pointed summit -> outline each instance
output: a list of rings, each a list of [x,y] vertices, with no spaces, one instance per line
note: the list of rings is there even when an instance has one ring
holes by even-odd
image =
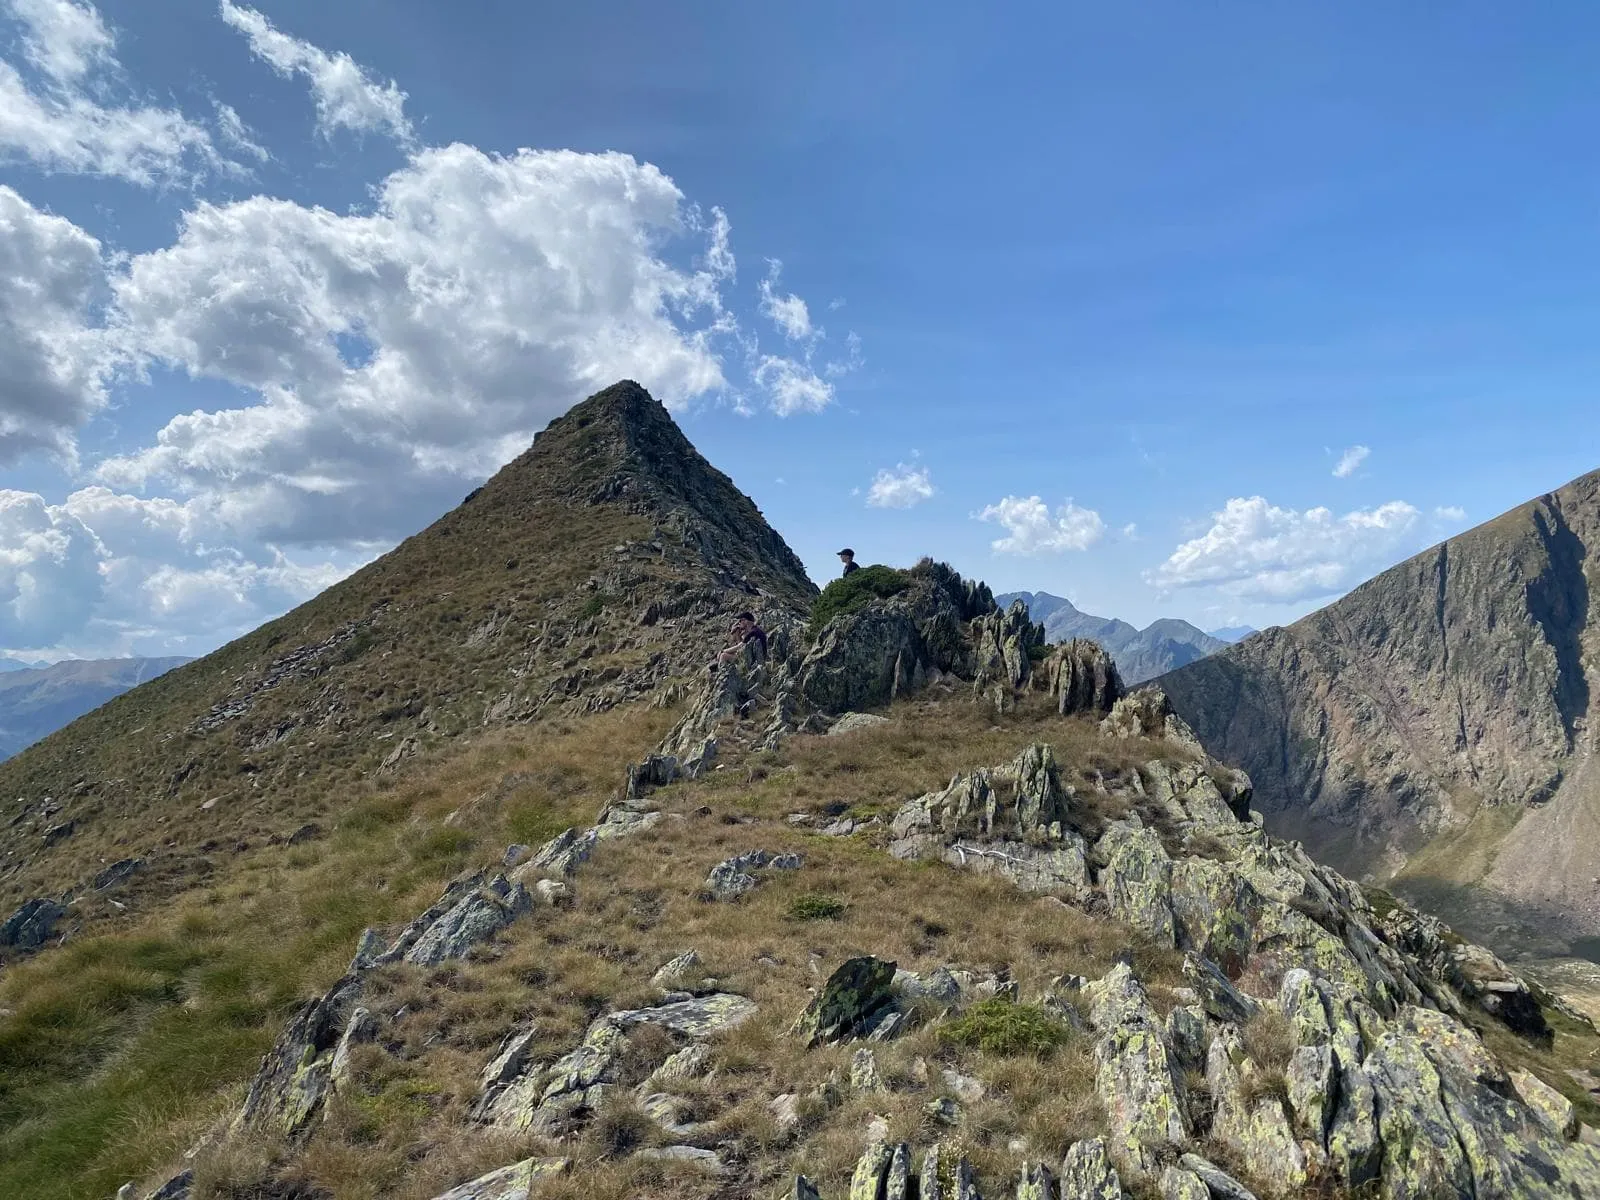
[[[750,608],[768,625],[801,617],[816,593],[798,559],[744,494],[694,448],[665,409],[637,384],[623,381],[577,405],[539,434],[529,449],[432,525],[304,605],[207,656],[119,697],[0,765],[0,795],[24,798],[23,816],[0,830],[0,911],[94,874],[100,846],[125,845],[155,863],[181,864],[206,841],[281,834],[308,820],[337,819],[352,780],[387,779],[447,741],[492,727],[670,698],[677,683],[700,674],[735,613]],[[44,827],[70,824],[74,835],[40,846]]]

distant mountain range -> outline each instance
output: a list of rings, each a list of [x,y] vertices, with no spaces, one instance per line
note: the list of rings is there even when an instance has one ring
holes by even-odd
[[[1033,620],[1042,622],[1052,643],[1078,637],[1096,641],[1112,655],[1125,684],[1137,684],[1217,652],[1255,631],[1247,627],[1236,627],[1209,634],[1182,619],[1159,619],[1142,630],[1127,622],[1080,612],[1069,600],[1043,592],[1018,592],[999,595],[995,599],[1004,607],[1019,599],[1026,603]]]
[[[182,657],[67,660],[46,667],[0,666],[0,759],[9,757],[132,687],[191,660]]]

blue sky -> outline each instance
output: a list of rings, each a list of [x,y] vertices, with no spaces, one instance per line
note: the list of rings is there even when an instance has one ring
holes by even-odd
[[[1268,12],[1261,5],[1011,6],[999,17],[959,5],[440,5],[422,0],[308,2],[0,0],[0,649],[20,656],[203,651],[291,606],[440,514],[568,404],[617,377],[636,376],[672,406],[694,442],[749,493],[822,581],[846,542],[866,561],[906,562],[930,552],[1002,589],[1045,589],[1131,622],[1181,615],[1205,627],[1290,621],[1416,550],[1600,465],[1594,393],[1599,355],[1600,175],[1594,166],[1600,14],[1587,4],[1346,5]]]

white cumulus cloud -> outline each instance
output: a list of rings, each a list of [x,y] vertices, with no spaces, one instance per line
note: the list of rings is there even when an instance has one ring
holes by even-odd
[[[1230,499],[1203,534],[1178,546],[1169,558],[1145,577],[1161,589],[1215,586],[1234,596],[1266,601],[1289,602],[1334,595],[1417,546],[1423,518],[1415,507],[1400,500],[1338,516],[1324,506],[1300,511],[1274,506],[1260,496]]]
[[[494,155],[463,144],[426,148],[411,141],[402,166],[375,184],[365,208],[334,210],[266,196],[189,203],[169,244],[130,255],[108,253],[90,233],[0,185],[0,464],[37,452],[73,461],[77,431],[109,402],[145,403],[135,390],[159,371],[211,382],[210,401],[84,468],[90,482],[57,505],[32,492],[6,492],[0,530],[0,645],[74,652],[205,648],[296,603],[449,508],[576,400],[623,377],[636,378],[673,409],[718,396],[746,409],[743,388],[778,416],[818,411],[835,402],[834,378],[862,361],[854,334],[830,360],[804,301],[771,285],[753,298],[790,345],[774,355],[730,307],[736,269],[727,214],[694,206],[660,169],[624,154],[534,149]],[[196,177],[195,164],[226,168],[204,129],[166,110],[100,107],[120,77],[111,34],[92,8],[65,0],[0,0],[0,13],[19,23],[19,66],[0,61],[0,152],[24,144],[33,164],[55,170],[100,171],[143,182]],[[402,93],[353,62],[277,32],[261,15],[223,0],[221,12],[275,68],[305,74],[318,101],[320,129],[380,129],[410,139]],[[216,143],[249,160],[269,157],[235,109],[215,102]]]
[[[1333,469],[1332,473],[1335,478],[1346,478],[1351,476],[1370,455],[1370,448],[1364,445],[1354,445],[1345,450]]]
[[[1053,511],[1038,495],[1027,497],[1008,496],[977,513],[977,519],[997,522],[1007,530],[1007,536],[993,541],[992,547],[996,552],[1030,555],[1044,553],[1087,550],[1104,536],[1106,525],[1098,512],[1076,506],[1070,499]]]
[[[359,564],[357,559],[295,563],[277,549],[260,545],[246,551],[230,541],[199,504],[128,496],[95,486],[72,493],[62,505],[51,505],[35,493],[0,489],[0,643],[14,649],[48,652],[69,643],[74,650],[109,654],[209,648],[216,636],[254,625],[317,593]]]
[[[330,53],[280,31],[259,11],[220,0],[219,9],[223,21],[246,35],[251,51],[284,77],[302,74],[309,84],[317,111],[317,129],[324,137],[341,128],[360,133],[385,133],[406,144],[413,139],[413,128],[403,109],[406,96],[393,81],[379,82],[345,52]]]
[[[929,469],[901,463],[892,469],[884,468],[877,472],[868,490],[866,501],[868,506],[890,508],[909,508],[931,498],[935,493]]]
[[[29,451],[43,450],[71,458],[74,430],[106,401],[105,377],[108,364],[105,345],[93,311],[106,292],[106,271],[99,242],[68,220],[39,211],[8,186],[0,185],[0,463],[14,461]]]
[[[714,347],[722,307],[714,274],[676,268],[655,252],[667,242],[694,234],[681,192],[663,173],[626,155],[526,151],[500,158],[460,144],[421,152],[381,184],[373,213],[348,216],[263,197],[192,209],[172,246],[134,257],[113,283],[116,338],[130,356],[234,384],[258,398],[247,407],[185,414],[168,423],[153,446],[110,460],[99,471],[105,481],[128,488],[163,481],[191,495],[211,496],[232,523],[287,542],[324,542],[398,536],[456,497],[463,480],[483,476],[519,451],[540,427],[580,397],[623,377],[636,378],[673,407],[724,385],[723,367]],[[817,406],[800,377],[778,396],[780,413]],[[727,228],[712,224],[712,249]]]

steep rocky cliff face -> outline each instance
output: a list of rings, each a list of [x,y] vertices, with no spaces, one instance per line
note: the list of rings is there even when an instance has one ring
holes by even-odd
[[[1600,473],[1590,474],[1389,570],[1330,606],[1286,628],[1271,629],[1159,680],[1211,752],[1250,771],[1270,824],[1356,875],[1393,875],[1468,926],[1509,945],[1534,932],[1564,940],[1600,933],[1600,773],[1590,769],[1596,741],[1591,715],[1600,673],[1600,485]]]

